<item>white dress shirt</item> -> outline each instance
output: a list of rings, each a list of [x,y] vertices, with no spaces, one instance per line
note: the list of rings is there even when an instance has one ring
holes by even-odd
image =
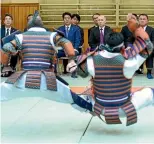
[[[5,36],[7,33],[7,29],[9,29],[9,36],[11,33],[11,26],[10,28],[6,28],[5,26]]]

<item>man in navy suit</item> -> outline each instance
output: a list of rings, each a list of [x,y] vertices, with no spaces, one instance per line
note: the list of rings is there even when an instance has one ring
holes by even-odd
[[[4,21],[4,25],[2,25],[1,30],[1,48],[3,46],[2,39],[3,38],[6,36],[7,36],[16,31],[18,30],[14,28],[13,29],[12,24],[13,19],[12,15],[8,14],[5,14]],[[15,55],[16,56],[11,56],[10,63],[10,65],[14,70],[17,63],[17,56]],[[6,75],[6,77],[10,75],[6,74],[5,77]]]
[[[64,12],[66,13],[63,13],[62,17],[64,21],[64,25],[58,28],[58,30],[62,31],[67,39],[70,40],[75,50],[77,56],[79,53],[79,49],[81,42],[81,35],[79,27],[71,24],[71,14],[68,12]],[[58,58],[63,57],[65,57],[65,54],[63,50],[60,50],[58,53]],[[64,71],[65,75],[67,73],[66,69],[67,63],[68,65],[68,60],[64,60],[63,63],[64,67]]]

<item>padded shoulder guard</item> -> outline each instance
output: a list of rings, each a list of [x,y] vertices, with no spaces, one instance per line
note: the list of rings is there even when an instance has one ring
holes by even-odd
[[[147,47],[145,42],[142,38],[138,37],[137,38],[133,44],[129,44],[128,46],[124,51],[123,56],[127,59],[131,58],[135,56],[141,52]]]
[[[89,56],[92,56],[96,54],[96,51],[92,51],[94,52],[90,52],[86,54],[84,54],[77,56],[77,60],[76,58],[77,62],[77,65],[79,65],[83,63]]]
[[[55,28],[53,28],[54,32],[57,32],[60,36],[65,37],[65,34],[61,31]]]
[[[21,34],[21,31],[19,30],[16,31],[7,36],[3,38],[2,37],[2,41],[3,45],[11,41],[15,38],[15,35],[20,34]]]

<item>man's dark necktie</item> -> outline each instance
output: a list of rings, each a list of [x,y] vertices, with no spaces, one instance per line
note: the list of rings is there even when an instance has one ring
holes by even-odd
[[[9,29],[7,29],[5,37],[6,36],[10,35],[9,34]]]
[[[68,39],[69,28],[67,25],[66,30],[66,36]]]
[[[100,44],[104,44],[104,38],[103,29],[100,29]]]

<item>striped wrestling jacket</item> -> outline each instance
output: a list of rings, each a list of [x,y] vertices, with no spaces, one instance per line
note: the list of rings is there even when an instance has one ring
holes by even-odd
[[[23,71],[16,72],[7,79],[6,83],[15,84],[15,83],[22,75],[26,73],[26,79],[25,86],[26,88],[30,88],[39,89],[40,87],[41,78],[41,74],[44,74],[46,78],[47,87],[50,91],[51,90],[57,91],[56,80],[55,74],[51,71],[51,58],[53,58],[55,51],[52,44],[51,39],[50,41],[51,32],[40,32],[28,31],[24,33],[23,34],[23,38],[21,52],[23,57],[22,60],[22,65]],[[53,37],[53,40],[56,35],[56,33],[52,34]]]
[[[99,55],[97,55],[93,57],[93,58],[95,70],[95,76],[93,79],[93,86],[95,101],[94,110],[96,114],[100,117],[100,115],[103,112],[107,124],[121,124],[121,122],[119,118],[119,108],[123,109],[127,117],[127,126],[137,122],[137,116],[135,108],[131,102],[130,100],[131,96],[131,90],[132,80],[130,79],[125,78],[123,74],[123,67],[125,59],[122,55],[119,55],[112,58],[105,58]]]

